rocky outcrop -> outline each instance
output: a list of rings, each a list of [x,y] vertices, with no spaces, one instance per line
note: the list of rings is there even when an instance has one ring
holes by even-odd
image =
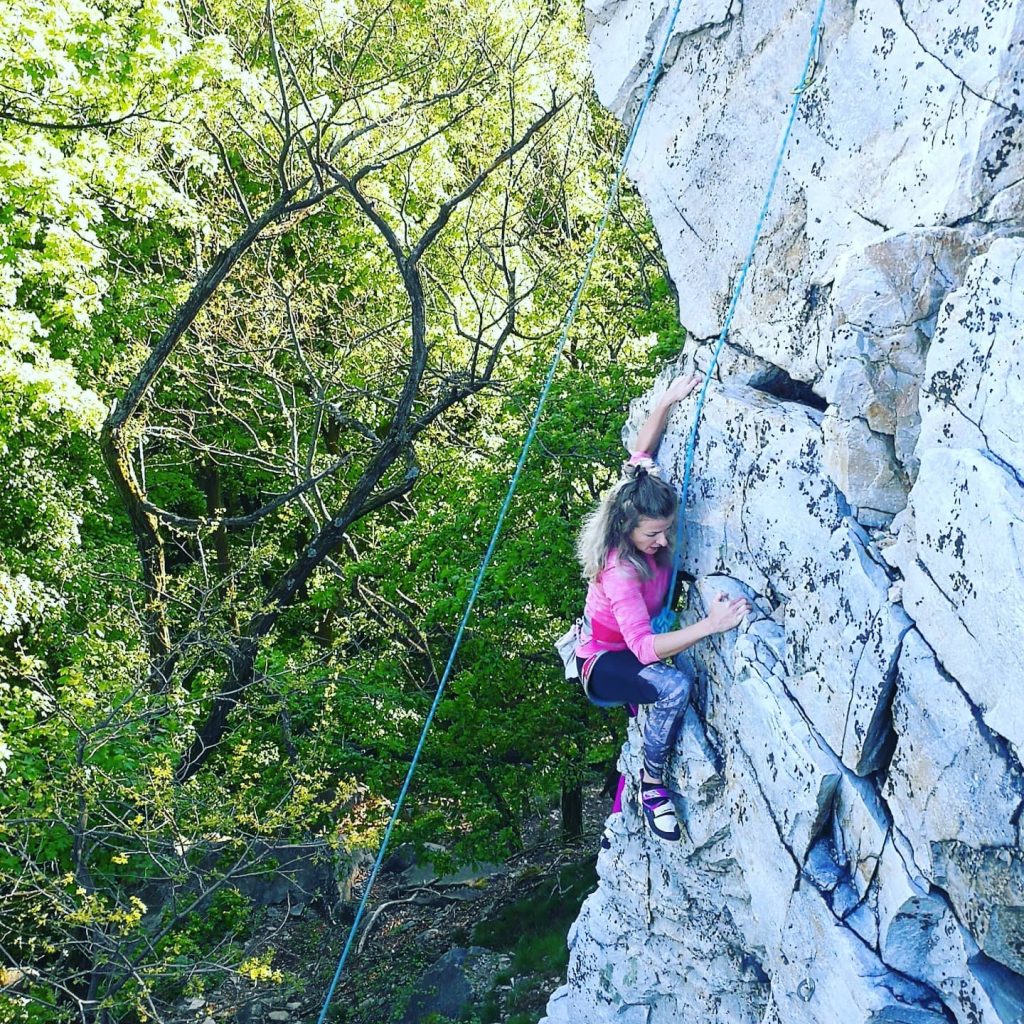
[[[474,946],[467,949],[458,947],[451,949],[425,971],[413,987],[399,1024],[426,1024],[431,1021],[465,1019],[466,1012],[492,988],[500,972],[508,968],[512,960],[510,956]]]
[[[645,830],[633,786],[599,863],[601,881],[571,933],[568,983],[551,998],[547,1020],[659,1024],[688,1019],[736,1024],[1008,1024],[1024,1018],[1024,491],[1024,1],[929,4],[913,0],[828,4],[823,34],[771,212],[704,415],[685,526],[684,570],[692,580],[688,616],[720,589],[748,594],[757,611],[739,631],[693,650],[701,693],[682,733],[671,771],[689,833],[679,845],[662,844]],[[684,5],[631,168],[663,242],[698,366],[705,365],[751,236],[816,4],[697,0]],[[624,120],[632,115],[671,6],[662,0],[587,0],[595,79],[601,99]],[[680,477],[692,404],[683,404],[672,420],[658,459]],[[622,769],[635,780],[640,757],[637,726],[622,753]],[[633,409],[632,427],[645,413],[646,398]]]

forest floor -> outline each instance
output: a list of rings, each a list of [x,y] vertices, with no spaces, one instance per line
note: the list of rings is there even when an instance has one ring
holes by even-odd
[[[392,1024],[448,1020],[424,1013],[407,1015],[424,972],[451,950],[482,947],[485,972],[472,1001],[456,1019],[473,1024],[537,1024],[553,991],[564,982],[568,956],[565,937],[585,897],[596,888],[596,856],[611,798],[601,795],[600,779],[584,787],[584,823],[581,837],[568,843],[561,838],[557,810],[537,816],[530,824],[523,849],[503,863],[458,873],[457,880],[421,878],[423,872],[380,873],[357,940],[332,999],[327,1019],[332,1024]],[[315,1024],[349,930],[349,921],[321,913],[311,904],[299,909],[268,907],[257,944],[273,953],[271,964],[286,980],[275,985],[235,978],[204,999],[191,999],[177,1019],[183,1024]],[[354,891],[358,897],[362,879],[357,879]]]

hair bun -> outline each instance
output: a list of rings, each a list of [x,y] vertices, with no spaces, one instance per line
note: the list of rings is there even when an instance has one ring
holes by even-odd
[[[644,457],[639,459],[627,461],[623,463],[622,471],[625,478],[629,480],[640,480],[644,475],[648,475],[661,479],[661,471],[652,458]]]

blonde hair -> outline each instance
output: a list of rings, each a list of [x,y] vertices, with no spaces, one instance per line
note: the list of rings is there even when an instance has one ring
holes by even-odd
[[[610,554],[617,553],[619,560],[631,565],[642,579],[650,579],[653,574],[648,562],[632,542],[631,535],[642,519],[663,519],[675,516],[677,509],[677,497],[674,489],[657,475],[657,469],[648,458],[636,464],[623,464],[623,475],[602,498],[598,506],[587,515],[577,539],[576,552],[585,579],[592,582],[605,567]],[[672,544],[654,556],[662,565],[672,558]]]

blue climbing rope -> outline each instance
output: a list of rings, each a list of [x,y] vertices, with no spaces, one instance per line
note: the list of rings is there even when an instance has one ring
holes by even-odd
[[[347,961],[373,886],[379,873],[392,832],[403,805],[435,714],[440,703],[469,619],[497,544],[502,527],[528,456],[570,330],[575,320],[602,239],[618,196],[620,185],[640,127],[662,69],[666,52],[683,0],[675,0],[662,43],[650,74],[609,192],[608,198],[588,255],[583,272],[561,325],[559,337],[513,474],[488,545],[480,565],[432,704],[424,722],[415,751],[383,837],[379,851],[366,884],[333,978],[327,992],[317,1024],[324,1024],[334,993]]]
[[[729,331],[734,313],[762,231],[787,149],[800,100],[813,76],[811,70],[818,48],[820,32],[826,0],[819,0],[807,55],[798,86],[794,90],[788,120],[780,142],[777,156],[747,255],[733,289],[730,304],[710,362],[706,370],[696,405],[686,448],[677,522],[677,532],[672,575],[664,607],[652,621],[652,629],[660,634],[675,628],[676,614],[670,607],[681,565],[684,521],[695,453],[698,428],[708,388]]]

